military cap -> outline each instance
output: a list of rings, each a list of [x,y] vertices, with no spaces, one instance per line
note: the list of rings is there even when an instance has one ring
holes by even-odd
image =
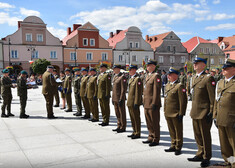
[[[235,60],[229,59],[228,58],[225,62],[225,63],[222,68],[224,69],[230,67],[235,67]]]
[[[187,73],[190,74],[188,73],[192,73],[192,71],[188,71]]]
[[[174,73],[178,75],[179,75],[180,71],[177,69],[173,67],[170,67],[169,70],[168,74]]]
[[[218,68],[216,68],[216,70],[221,70]]]
[[[148,65],[152,64],[157,65],[157,61],[153,60],[154,59],[150,59],[147,61],[147,65]]]
[[[205,69],[209,71],[209,68]]]
[[[114,68],[118,68],[121,69],[121,65],[115,64],[113,66],[113,70]]]
[[[107,68],[109,66],[107,64],[103,63],[102,64],[101,62],[100,67],[104,67]]]
[[[82,66],[81,71],[88,71],[88,69],[84,67],[83,68]]]
[[[23,70],[19,73],[27,75],[27,72],[24,70]]]
[[[216,72],[216,69],[211,69],[211,72]]]
[[[72,70],[75,71],[73,72],[80,71],[80,69],[78,68],[76,68]]]
[[[193,62],[194,64],[198,62],[205,62],[203,63],[207,64],[207,59],[201,58],[197,56],[196,56]]]
[[[55,69],[53,69],[53,72],[57,72],[57,70]]]
[[[52,65],[48,65],[47,68],[54,69],[54,67]]]
[[[70,69],[68,68],[66,68],[65,71],[69,71],[70,73]]]
[[[138,66],[133,64],[132,63],[129,67],[129,70],[134,69],[138,69]]]
[[[9,73],[9,69],[5,69],[1,72],[4,73]]]
[[[96,73],[96,69],[92,67],[88,70],[91,71],[95,71]]]

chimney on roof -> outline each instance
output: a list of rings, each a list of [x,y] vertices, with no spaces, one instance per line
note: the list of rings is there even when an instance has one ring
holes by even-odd
[[[224,37],[218,37],[218,43],[222,41]]]
[[[22,21],[18,21],[18,30],[20,28]]]
[[[123,30],[116,30],[116,34],[117,34]]]
[[[71,27],[68,27],[67,30],[67,35],[70,35],[71,33]]]
[[[146,35],[146,41],[149,41],[149,35]]]
[[[79,26],[80,28],[81,24],[73,24],[73,31],[75,31]]]
[[[110,32],[110,38],[114,37],[113,36],[113,32]]]
[[[157,37],[154,37],[154,41],[157,41]]]

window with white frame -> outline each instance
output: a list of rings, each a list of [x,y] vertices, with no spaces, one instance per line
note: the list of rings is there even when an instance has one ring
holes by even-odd
[[[171,46],[167,46],[167,51],[171,51]]]
[[[108,54],[105,52],[103,52],[102,55],[102,61],[104,61],[108,60]]]
[[[219,64],[224,64],[223,58],[219,58]]]
[[[35,50],[35,51],[32,52],[32,59],[36,59],[39,58],[39,52]]]
[[[50,58],[52,59],[56,59],[57,57],[57,52],[55,51],[51,51],[50,54]]]
[[[83,38],[83,46],[88,46],[88,39],[87,38]]]
[[[230,58],[230,54],[228,54],[230,53],[226,54],[226,58]]]
[[[214,58],[211,58],[211,62],[210,60],[212,66],[213,64],[214,66]]]
[[[133,42],[128,43],[130,44],[130,48],[133,48]]]
[[[17,58],[18,58],[18,51],[16,50],[11,50],[11,58],[14,58],[12,59]]]
[[[132,55],[132,62],[137,62],[137,56],[136,55]]]
[[[123,62],[123,55],[119,55],[119,62]]]
[[[206,48],[206,49],[205,53],[209,54],[209,48]]]
[[[175,63],[175,56],[170,56],[170,63]]]
[[[26,40],[27,42],[31,42],[32,40],[32,34],[31,33],[27,33],[26,36]]]
[[[149,56],[145,56],[144,61],[147,62],[148,62]]]
[[[139,42],[135,42],[135,48],[139,48]]]
[[[160,63],[164,63],[164,57],[163,56],[159,56],[158,59],[159,64]]]
[[[200,53],[204,53],[204,49],[202,48],[200,48]]]
[[[77,56],[75,52],[70,52],[70,60],[77,60]]]
[[[181,56],[181,63],[185,63],[186,60],[185,56]]]
[[[43,35],[41,34],[37,34],[37,42],[43,42]]]
[[[215,54],[216,52],[216,48],[212,48],[212,54]]]
[[[89,60],[93,60],[93,53],[89,52],[87,53],[86,54],[86,59]]]
[[[175,54],[176,50],[176,46],[173,46],[173,51]]]
[[[90,46],[95,46],[95,39],[90,39]]]

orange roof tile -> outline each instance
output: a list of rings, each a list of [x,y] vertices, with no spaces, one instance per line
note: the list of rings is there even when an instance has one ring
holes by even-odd
[[[211,43],[211,42],[200,37],[197,36],[192,38],[186,42],[182,43],[185,48],[187,49],[188,53],[189,53],[197,46],[201,43]]]
[[[78,34],[78,31],[76,30],[72,32],[63,39],[62,40],[63,44],[61,45],[66,45],[67,41],[73,37]]]
[[[113,37],[108,37],[110,38],[106,40],[109,42],[109,46],[113,47],[111,48],[116,48],[116,44],[124,39],[126,35],[126,32],[129,30],[127,29],[125,30],[123,30],[118,33],[119,34],[114,33]]]
[[[226,46],[227,47],[223,50],[234,50],[235,48],[235,36],[232,36],[228,37],[223,37],[222,41],[221,41],[217,44],[220,46],[222,42],[224,42]]]
[[[160,35],[150,36],[148,41],[146,38],[146,42],[148,42],[151,46],[151,48],[155,51],[157,47],[159,47],[162,43],[164,38],[170,33],[172,32],[166,32],[168,33],[158,34]]]

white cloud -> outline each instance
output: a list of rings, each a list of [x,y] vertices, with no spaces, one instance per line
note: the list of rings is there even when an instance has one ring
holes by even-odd
[[[21,18],[15,17],[10,17],[8,13],[2,12],[0,12],[0,24],[8,24],[10,26],[16,26],[17,25],[19,20],[23,20]]]
[[[175,32],[176,35],[191,35],[193,33],[191,32]]]
[[[24,8],[20,8],[20,14],[26,16],[36,16],[40,17],[40,12],[33,10],[29,10]]]
[[[157,11],[165,11],[170,9],[168,5],[164,3],[160,2],[160,0],[151,0],[150,1],[149,0],[146,4],[139,9],[142,11],[148,10],[148,12]]]
[[[66,30],[62,29],[57,29],[53,27],[47,27],[48,31],[53,35],[59,38],[59,39],[63,39],[67,34]]]
[[[225,24],[221,24],[214,26],[209,26],[204,29],[206,30],[212,31],[221,30],[226,30],[235,29],[235,24],[229,23]]]
[[[0,9],[12,8],[16,8],[15,7],[14,5],[11,5],[7,3],[0,2]]]
[[[214,0],[213,3],[214,4],[219,4],[220,2],[220,0]]]
[[[210,20],[220,20],[231,19],[235,18],[235,15],[230,15],[223,13],[218,13],[214,14],[210,14],[206,16],[203,16],[195,18],[195,21],[199,21]]]
[[[66,23],[60,21],[59,23],[58,21],[58,25],[64,27],[68,27],[68,24],[64,24]]]

